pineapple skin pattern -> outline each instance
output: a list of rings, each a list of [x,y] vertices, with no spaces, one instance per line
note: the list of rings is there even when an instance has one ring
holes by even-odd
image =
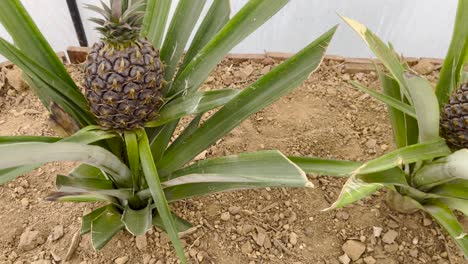
[[[442,112],[441,123],[442,132],[447,141],[456,149],[468,148],[468,83],[465,83],[460,86],[450,98],[448,103],[444,105]]]
[[[158,52],[149,41],[143,38],[139,38],[128,46],[120,48],[102,42],[94,43],[84,65],[85,79],[85,95],[91,110],[97,118],[99,123],[103,128],[121,131],[132,130],[138,127],[142,127],[147,122],[155,118],[158,110],[162,104],[162,97],[161,90],[163,83],[164,70]]]

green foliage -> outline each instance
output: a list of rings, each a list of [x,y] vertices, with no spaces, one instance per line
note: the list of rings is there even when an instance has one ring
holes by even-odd
[[[15,46],[0,38],[0,52],[19,66],[28,76],[37,93],[47,108],[53,102],[79,123],[82,129],[67,138],[29,136],[11,137],[0,137],[0,183],[4,183],[52,161],[74,161],[82,163],[67,175],[58,175],[56,181],[58,191],[46,198],[51,201],[72,202],[105,202],[106,204],[83,217],[82,234],[90,232],[94,248],[100,249],[118,232],[125,229],[136,235],[144,234],[153,224],[167,232],[182,263],[186,261],[178,232],[186,230],[191,225],[170,211],[168,203],[195,196],[243,188],[280,187],[312,187],[303,170],[278,151],[255,152],[198,161],[186,166],[194,157],[233,129],[249,116],[269,105],[301,84],[319,65],[336,28],[331,29],[290,59],[244,90],[222,89],[206,92],[196,91],[228,52],[280,10],[288,1],[251,0],[230,20],[229,0],[215,0],[204,18],[199,20],[205,1],[181,0],[170,22],[168,16],[172,0],[148,0],[141,33],[151,41],[156,48],[161,48],[161,57],[166,67],[166,97],[156,119],[148,123],[148,127],[122,133],[103,130],[97,127],[84,98],[18,0],[0,2],[0,21],[15,39]],[[187,116],[193,116],[192,120],[175,141],[169,143],[179,119]],[[214,110],[215,114],[200,125],[203,113]],[[194,37],[183,60],[182,54],[192,32]],[[356,168],[354,164],[343,164],[342,173],[349,168]],[[330,166],[322,163],[322,172],[330,171]],[[195,24],[200,20],[202,25],[193,33]],[[123,1],[123,10],[128,5],[129,1]],[[168,24],[168,31],[164,36],[164,30]]]
[[[293,157],[292,160],[309,173],[319,173],[328,175],[349,177],[338,198],[329,209],[346,206],[370,195],[387,186],[390,192],[398,192],[394,196],[401,197],[399,201],[392,204],[400,211],[405,211],[409,208],[426,210],[446,231],[468,258],[468,237],[452,211],[457,210],[468,215],[468,186],[467,182],[468,168],[468,150],[464,149],[452,152],[445,142],[439,135],[440,106],[444,104],[450,94],[462,78],[462,69],[467,57],[468,27],[466,27],[468,15],[468,0],[460,0],[452,42],[435,92],[429,81],[423,77],[414,75],[408,67],[402,63],[391,45],[387,45],[361,23],[348,18],[342,17],[363,39],[385,67],[388,74],[377,68],[381,84],[385,92],[381,93],[355,82],[350,82],[353,86],[386,104],[393,129],[396,150],[362,164],[343,161]]]

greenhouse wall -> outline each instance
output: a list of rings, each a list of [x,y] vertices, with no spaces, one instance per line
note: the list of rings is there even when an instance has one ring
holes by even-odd
[[[367,57],[371,56],[367,48],[351,29],[341,21],[338,14],[353,18],[365,24],[386,41],[391,41],[399,52],[406,56],[417,57],[431,57],[440,58],[444,57],[449,43],[456,10],[457,0],[325,0],[291,0],[274,18],[232,50],[232,53],[296,52],[329,28],[340,23],[340,27],[327,53],[349,57]],[[69,13],[66,2],[62,0],[21,0],[55,50],[63,51],[69,46],[78,46],[78,42]],[[87,20],[94,13],[83,8],[84,3],[99,3],[95,0],[77,0],[80,10],[89,43],[95,42],[98,38],[92,23]],[[248,0],[231,0],[233,14],[239,10]],[[0,36],[9,39],[5,30],[0,25]],[[172,12],[174,11],[177,1],[173,1]],[[204,13],[212,1],[208,0]],[[0,61],[5,60],[0,57]]]

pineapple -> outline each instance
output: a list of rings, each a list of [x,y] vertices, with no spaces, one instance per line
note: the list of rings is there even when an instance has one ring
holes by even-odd
[[[94,18],[90,20],[98,24],[97,29],[103,36],[100,42],[93,45],[84,65],[85,78],[84,79],[85,95],[91,110],[97,118],[100,125],[104,128],[119,131],[132,130],[142,126],[147,122],[155,117],[158,109],[162,104],[161,93],[163,82],[163,67],[158,52],[147,39],[139,37],[144,13],[139,11],[144,1],[134,1],[126,7],[122,7],[121,0],[111,0],[111,8],[102,2],[102,8],[95,6],[87,6],[101,15],[106,19]]]
[[[468,148],[468,83],[462,84],[450,98],[448,103],[443,107],[442,114],[441,123],[442,131],[444,135],[448,142],[456,148]]]

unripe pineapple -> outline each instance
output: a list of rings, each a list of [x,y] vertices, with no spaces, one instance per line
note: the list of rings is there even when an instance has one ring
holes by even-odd
[[[120,131],[129,130],[142,126],[154,117],[161,104],[161,88],[163,81],[163,68],[158,52],[148,40],[139,37],[144,12],[139,11],[143,1],[137,1],[122,9],[121,0],[111,0],[111,7],[102,3],[102,8],[90,5],[89,8],[101,14],[105,19],[94,18],[90,20],[100,25],[96,28],[103,36],[100,42],[93,45],[84,65],[85,78],[84,79],[85,93],[89,106],[102,127]]]
[[[468,83],[462,84],[450,98],[448,103],[444,106],[442,112],[441,125],[444,136],[448,142],[456,148],[468,148]]]

